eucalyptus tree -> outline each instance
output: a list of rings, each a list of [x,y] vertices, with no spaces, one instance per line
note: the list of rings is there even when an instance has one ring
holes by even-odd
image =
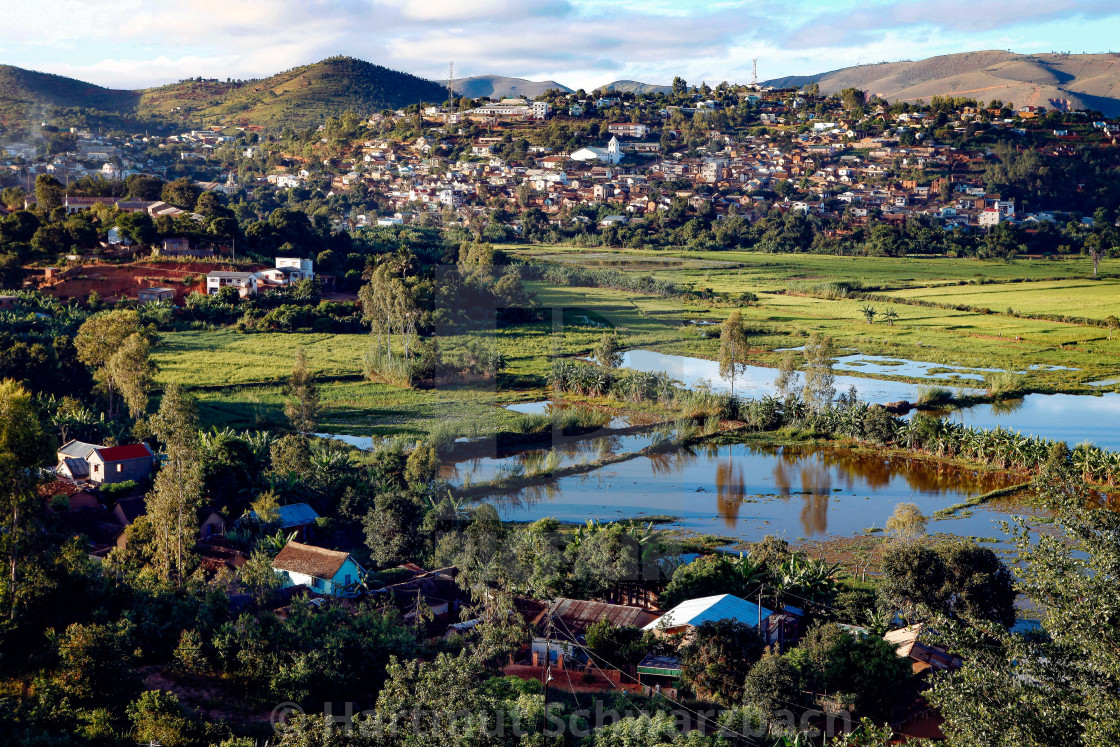
[[[737,374],[746,365],[743,361],[748,347],[744,325],[739,311],[734,309],[721,326],[719,356],[719,375],[730,379],[732,396],[734,395],[735,379]]]
[[[835,378],[832,359],[835,353],[835,348],[831,337],[813,334],[805,345],[806,370],[804,374],[803,399],[812,411],[819,414],[827,410],[831,404],[836,392],[834,384]]]
[[[27,563],[20,563],[23,550],[31,544],[34,517],[41,504],[33,489],[38,480],[35,468],[50,458],[50,440],[41,425],[32,395],[18,383],[4,379],[0,384],[0,551],[8,562],[8,572],[0,594],[10,618],[15,619],[25,593],[30,591],[22,581],[21,571],[27,571]]]
[[[183,392],[179,384],[171,384],[166,389],[158,412],[153,419],[153,430],[163,444],[166,458],[161,466],[147,500],[149,513],[157,539],[157,559],[162,578],[167,581],[175,580],[181,584],[185,553],[192,547],[196,527],[195,512],[201,502],[203,489],[203,468],[198,456],[200,448],[197,408],[195,401]]]

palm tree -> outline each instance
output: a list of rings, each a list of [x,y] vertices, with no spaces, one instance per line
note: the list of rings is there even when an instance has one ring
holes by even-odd
[[[869,304],[866,304],[860,308],[860,313],[864,316],[868,324],[872,324],[874,319],[878,313],[874,307]]]
[[[882,312],[882,316],[884,320],[888,326],[893,326],[893,324],[899,317],[898,312],[892,308],[888,308],[885,312]]]

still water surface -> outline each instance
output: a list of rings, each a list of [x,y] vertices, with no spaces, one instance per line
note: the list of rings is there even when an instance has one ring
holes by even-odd
[[[792,539],[855,535],[870,527],[883,527],[898,502],[915,502],[926,516],[968,498],[1008,484],[1004,478],[905,458],[889,459],[842,450],[775,449],[735,445],[718,447],[680,448],[597,468],[585,474],[561,478],[510,494],[489,497],[505,520],[529,521],[548,516],[578,523],[594,517],[602,521],[660,515],[680,517],[676,527],[752,541],[774,534]],[[999,533],[994,519],[1007,517],[979,510],[970,517],[931,522],[930,531],[977,536],[994,536]]]
[[[952,412],[946,416],[966,425],[981,428],[1001,427],[1027,435],[1067,441],[1071,446],[1087,441],[1105,449],[1120,450],[1120,393],[1110,392],[1098,395],[1030,394],[1019,400],[989,405],[980,405]],[[645,350],[625,352],[623,366],[637,370],[667,373],[690,389],[706,382],[714,391],[731,391],[731,380],[720,376],[718,362]],[[838,392],[845,392],[853,385],[861,401],[883,403],[901,400],[916,401],[919,385],[902,382],[837,375],[834,383]],[[775,394],[776,369],[747,365],[735,379],[735,393],[746,399]],[[875,373],[915,376],[927,375],[935,364],[893,359],[905,363],[902,367],[881,365],[883,358],[874,365],[856,369],[849,365],[847,369]],[[854,355],[842,359],[870,360],[875,357]]]

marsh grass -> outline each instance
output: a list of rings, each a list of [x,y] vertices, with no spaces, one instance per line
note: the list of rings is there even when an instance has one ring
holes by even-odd
[[[985,374],[984,383],[989,395],[996,399],[1004,399],[1015,398],[1023,392],[1024,386],[1024,377],[1011,371],[999,371]]]
[[[922,407],[934,408],[950,404],[953,400],[954,396],[952,391],[946,388],[933,385],[923,385],[918,388],[916,404]]]

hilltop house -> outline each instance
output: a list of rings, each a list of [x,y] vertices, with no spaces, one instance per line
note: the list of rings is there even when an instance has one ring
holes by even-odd
[[[649,134],[650,129],[648,125],[637,123],[613,123],[608,125],[607,129],[611,134],[626,137],[642,138]]]
[[[288,542],[272,562],[272,568],[281,579],[284,588],[302,585],[319,594],[339,596],[348,593],[346,587],[359,581],[364,575],[364,569],[347,553],[304,544],[293,540]]]
[[[175,295],[175,289],[166,287],[151,287],[138,289],[137,298],[140,303],[146,303],[164,301],[174,301]]]
[[[530,623],[534,630],[531,653],[535,665],[540,665],[547,653],[550,665],[563,669],[586,663],[586,658],[583,652],[584,635],[591,625],[604,619],[619,627],[641,627],[656,621],[656,614],[640,607],[562,598],[555,600]]]
[[[95,484],[111,484],[131,480],[138,481],[148,478],[154,469],[155,457],[147,445],[142,443],[111,447],[100,446],[72,440],[59,449],[57,453],[58,463],[55,469],[57,475],[77,481],[87,480]]]
[[[286,536],[294,532],[298,540],[304,541],[310,537],[312,529],[320,517],[312,507],[305,503],[296,503],[276,507],[274,518],[268,524],[279,528]],[[253,520],[262,521],[255,511],[250,511],[248,515]]]

